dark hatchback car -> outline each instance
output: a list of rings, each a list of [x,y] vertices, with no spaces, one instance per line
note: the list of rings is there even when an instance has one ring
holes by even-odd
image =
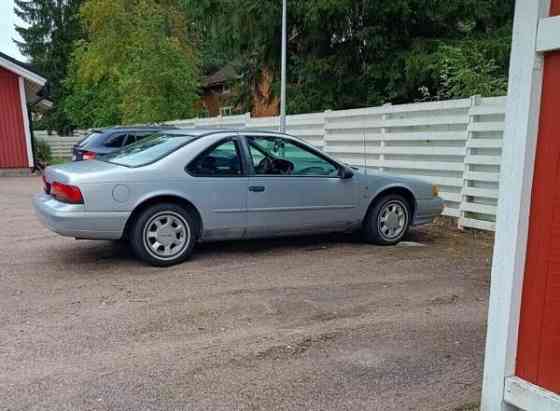
[[[153,134],[161,131],[165,129],[172,129],[175,127],[167,126],[140,126],[138,127],[115,127],[100,129],[95,129],[77,144],[73,146],[72,159],[74,161],[89,160],[94,159],[99,155],[111,153],[119,150],[124,147],[137,142]]]

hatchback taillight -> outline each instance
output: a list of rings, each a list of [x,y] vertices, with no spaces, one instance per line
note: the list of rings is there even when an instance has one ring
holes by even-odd
[[[78,187],[57,182],[53,182],[50,186],[50,193],[53,197],[62,202],[73,204],[84,204],[82,193]]]
[[[96,158],[96,153],[94,152],[87,151],[82,154],[82,159],[85,160],[92,160]]]
[[[46,175],[42,175],[43,185],[43,189],[46,194],[50,194],[51,188],[50,182],[49,184],[45,176]]]

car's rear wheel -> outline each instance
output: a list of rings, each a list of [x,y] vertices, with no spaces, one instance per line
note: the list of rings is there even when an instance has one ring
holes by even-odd
[[[411,218],[411,207],[407,200],[403,197],[397,194],[389,194],[378,199],[370,208],[364,221],[362,230],[366,241],[376,244],[383,245],[393,245],[401,241],[409,229]]]
[[[155,266],[170,266],[184,261],[190,257],[196,241],[195,219],[190,212],[178,205],[170,203],[164,203],[151,206],[142,211],[135,220],[132,225],[130,233],[130,243],[135,254],[141,259]]]

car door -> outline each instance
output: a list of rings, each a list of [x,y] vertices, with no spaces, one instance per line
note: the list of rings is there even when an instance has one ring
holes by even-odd
[[[186,171],[192,178],[189,182],[188,193],[196,200],[196,204],[203,216],[204,226],[204,240],[218,240],[243,238],[247,227],[247,212],[248,180],[246,169],[245,159],[242,155],[240,142],[237,136],[231,136],[219,140],[211,145],[186,166]]]
[[[248,236],[255,237],[273,235],[282,235],[346,229],[356,223],[357,183],[354,178],[344,179],[339,176],[340,166],[317,151],[295,139],[272,135],[253,135],[249,134],[244,136],[244,146],[250,168],[248,204]]]

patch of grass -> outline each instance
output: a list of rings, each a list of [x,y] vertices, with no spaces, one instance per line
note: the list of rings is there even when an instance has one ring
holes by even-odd
[[[69,159],[59,158],[52,158],[50,162],[49,160],[49,165],[57,165],[69,162],[71,161]]]

